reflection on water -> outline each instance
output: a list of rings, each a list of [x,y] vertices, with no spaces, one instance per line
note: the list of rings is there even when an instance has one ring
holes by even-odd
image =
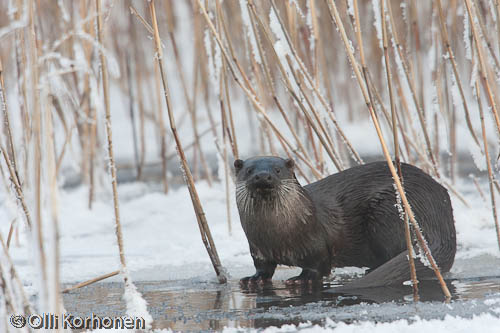
[[[420,302],[417,307],[411,300],[412,291],[410,286],[363,289],[347,294],[336,294],[333,289],[337,282],[331,281],[318,286],[286,286],[281,280],[263,285],[258,285],[242,288],[237,281],[232,281],[226,285],[189,280],[152,282],[136,282],[137,286],[148,303],[148,308],[154,319],[154,328],[169,328],[182,331],[219,330],[226,326],[233,327],[253,327],[257,328],[287,324],[297,324],[308,320],[312,323],[321,324],[325,317],[350,322],[357,320],[371,320],[386,321],[398,318],[410,318],[416,314],[422,317],[441,317],[453,310],[456,315],[462,315],[461,310],[467,315],[488,310],[487,306],[473,308],[466,302],[481,303],[476,301],[493,294],[500,298],[500,277],[488,277],[483,278],[448,281],[448,286],[453,296],[451,305],[444,306],[441,289],[437,281],[420,281]],[[104,281],[65,295],[64,300],[67,311],[76,315],[87,315],[92,312],[98,315],[118,316],[125,313],[125,305],[122,300],[123,288],[121,283]]]

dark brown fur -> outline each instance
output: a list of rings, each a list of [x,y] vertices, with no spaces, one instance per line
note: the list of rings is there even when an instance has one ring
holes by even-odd
[[[359,288],[400,283],[410,279],[403,223],[397,208],[396,189],[386,162],[375,162],[348,169],[303,187],[298,183],[293,172],[293,161],[274,157],[255,157],[245,161],[235,160],[237,179],[237,201],[242,225],[247,237],[256,269],[256,274],[241,281],[271,279],[277,264],[302,267],[302,273],[291,280],[316,280],[331,273],[332,267],[356,266],[369,267],[371,272],[351,285]],[[450,199],[447,190],[418,168],[404,163],[402,167],[405,191],[411,206],[431,250],[442,272],[447,272],[452,267],[456,250],[456,236]],[[420,260],[416,260],[418,278],[430,277],[434,274]],[[420,252],[415,244],[416,252]]]

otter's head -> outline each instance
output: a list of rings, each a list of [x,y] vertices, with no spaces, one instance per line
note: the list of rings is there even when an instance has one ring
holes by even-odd
[[[294,164],[293,160],[270,156],[254,157],[243,161],[237,159],[234,163],[236,174],[236,200],[242,222],[245,228],[248,220],[259,221],[274,221],[274,223],[293,223],[293,221],[300,223],[305,223],[312,214],[312,205],[308,195],[296,179],[294,172]]]
[[[241,186],[245,186],[245,189],[250,192],[253,197],[258,196],[266,197],[273,196],[287,181],[292,180],[296,181],[295,175],[293,170],[294,164],[293,160],[289,159],[286,160],[278,157],[267,156],[265,157],[254,157],[244,161],[239,159],[234,162],[237,179],[237,184]]]

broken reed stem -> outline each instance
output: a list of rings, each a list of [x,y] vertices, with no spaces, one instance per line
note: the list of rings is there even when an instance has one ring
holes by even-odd
[[[100,47],[99,52],[101,65],[102,85],[104,97],[105,117],[106,117],[105,122],[108,146],[109,168],[110,167],[113,196],[113,200],[115,220],[115,232],[117,239],[121,268],[125,284],[129,283],[123,244],[123,240],[120,217],[119,204],[117,186],[117,179],[116,170],[113,147],[111,120],[108,84],[108,75],[106,59],[102,50]],[[97,29],[98,41],[102,47],[104,43],[101,7],[101,0],[96,0]]]
[[[392,127],[395,159],[395,163],[401,182],[403,182],[403,178],[399,154],[399,147],[396,114],[396,109],[394,100],[392,82],[390,64],[388,43],[385,12],[384,5],[385,0],[381,0],[380,3],[381,23],[383,42],[383,49],[387,80],[389,95],[391,110]],[[408,251],[408,255],[413,292],[413,299],[415,302],[419,301],[418,282],[416,272],[409,222],[407,214],[404,214],[403,224],[404,223],[406,245]],[[357,5],[357,0],[354,0],[354,7],[355,17],[359,39],[360,49],[362,49],[361,30],[359,20],[359,15]]]
[[[479,107],[478,106],[481,123],[484,153],[486,161],[487,167],[488,172],[489,186],[493,217],[496,230],[498,245],[500,249],[500,225],[498,220],[498,216],[496,206],[494,183],[494,178],[491,163],[488,146],[488,141],[486,135],[486,129],[483,110],[480,99],[481,99],[479,84],[478,79],[476,79],[475,86]]]
[[[426,242],[421,232],[407,198],[396,170],[393,164],[379,125],[378,119],[375,113],[367,92],[356,60],[350,48],[350,45],[342,22],[336,6],[334,0],[326,0],[332,19],[338,28],[341,37],[343,42],[363,96],[379,138],[384,155],[402,201],[406,214],[409,218],[414,228],[418,241],[431,265],[440,284],[443,292],[446,298],[450,299],[451,295],[445,282]]]
[[[78,289],[92,284],[108,278],[111,277],[118,275],[120,272],[120,270],[117,270],[110,273],[82,282],[75,285],[67,288],[62,291],[62,293],[67,293],[76,289]]]
[[[171,131],[175,141],[182,169],[185,174],[185,180],[189,191],[200,230],[201,236],[210,258],[218,279],[220,283],[226,283],[227,279],[225,271],[220,262],[220,260],[212,238],[210,230],[195,186],[191,172],[186,160],[183,148],[178,135],[170,99],[170,94],[166,77],[163,70],[163,63],[161,43],[158,28],[154,0],[149,1],[149,7],[152,19],[152,25],[154,32],[154,39],[156,51],[156,57],[162,81],[164,94],[169,120]]]

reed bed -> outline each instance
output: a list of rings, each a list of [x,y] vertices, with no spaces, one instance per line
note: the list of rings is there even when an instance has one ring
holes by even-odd
[[[8,244],[3,241],[0,270],[5,303],[29,311],[27,302],[9,256],[8,245],[13,234],[25,230],[33,246],[41,284],[39,307],[43,310],[60,310],[58,227],[62,222],[58,217],[58,190],[66,186],[67,174],[75,175],[88,192],[89,210],[103,190],[112,192],[116,232],[121,268],[89,282],[119,274],[128,279],[119,215],[118,183],[120,170],[132,169],[137,182],[147,177],[147,168],[159,169],[159,180],[165,193],[178,181],[173,173],[180,167],[191,197],[201,236],[221,284],[227,280],[197,190],[197,182],[213,183],[217,166],[227,200],[228,230],[231,234],[232,160],[258,154],[286,155],[296,161],[298,176],[307,183],[378,156],[387,160],[399,194],[408,250],[414,254],[416,243],[436,272],[446,297],[450,296],[406,197],[399,164],[404,161],[419,166],[447,188],[455,199],[469,205],[460,192],[461,184],[470,183],[480,197],[489,198],[500,249],[500,229],[497,204],[500,137],[499,93],[500,63],[500,6],[497,1],[443,0],[428,2],[380,0],[374,1],[297,0],[293,1],[220,0],[150,1],[57,1],[11,0],[0,4],[0,101],[2,124],[0,143],[3,190],[17,202],[23,214],[9,222]],[[114,117],[127,121],[132,135],[113,140]],[[475,161],[475,176],[466,178],[459,172],[464,158]],[[375,128],[379,143],[374,150],[372,142],[363,141],[364,133]],[[415,301],[418,297],[417,279],[411,261],[420,259],[410,256]],[[50,235],[42,234],[49,224]]]

